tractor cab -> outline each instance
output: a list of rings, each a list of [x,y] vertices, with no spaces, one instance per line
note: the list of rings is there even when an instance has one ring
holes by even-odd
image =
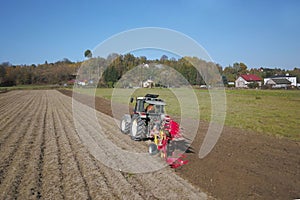
[[[134,109],[134,113],[142,115],[145,114],[149,114],[151,115],[156,114],[160,115],[165,113],[165,109],[163,108],[167,105],[166,104],[163,100],[158,98],[159,95],[149,94],[148,94],[143,97],[137,97],[136,99],[136,103]]]

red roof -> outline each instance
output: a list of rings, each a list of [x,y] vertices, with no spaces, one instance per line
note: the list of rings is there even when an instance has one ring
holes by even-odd
[[[247,81],[261,81],[261,78],[253,74],[248,74],[246,75],[241,75],[242,78]]]

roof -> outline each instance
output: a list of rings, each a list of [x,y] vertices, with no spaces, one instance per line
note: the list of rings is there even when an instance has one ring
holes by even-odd
[[[137,100],[143,100],[147,103],[149,104],[160,105],[166,105],[166,104],[162,99],[156,98],[160,95],[154,94],[147,94],[143,97],[137,97]]]
[[[242,78],[247,81],[261,81],[261,78],[253,74],[248,74],[246,75],[241,75]]]
[[[149,104],[158,105],[166,105],[166,103],[162,101],[150,100],[146,100],[145,102]]]
[[[285,79],[280,79],[272,78],[274,79],[270,79],[272,80],[277,84],[291,84],[291,82],[289,80]]]
[[[159,95],[155,94],[146,94],[145,97],[157,98]]]
[[[296,76],[284,75],[275,75],[270,77],[271,78],[291,78]]]

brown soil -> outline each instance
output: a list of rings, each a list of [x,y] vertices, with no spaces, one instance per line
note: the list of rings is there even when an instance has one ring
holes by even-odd
[[[208,126],[207,122],[200,122],[200,127],[197,135],[191,146],[195,153],[186,153],[190,164],[178,169],[174,172],[187,180],[197,187],[203,189],[214,197],[220,199],[291,199],[300,198],[300,143],[284,138],[278,138],[271,136],[229,127],[225,127],[217,144],[211,153],[203,159],[199,159],[198,153]],[[97,97],[95,99],[95,106],[97,110],[110,116],[112,116],[110,101]],[[92,106],[92,98],[84,95],[79,95],[78,100],[83,102]],[[72,97],[72,92],[64,90],[60,92]],[[119,113],[117,119],[123,114]],[[128,109],[125,105],[125,110]]]
[[[28,90],[24,91],[14,91],[0,94],[0,199],[126,199],[205,199],[210,197],[179,176],[171,169],[165,168],[156,172],[140,174],[131,174],[109,168],[93,157],[83,144],[74,123],[72,112],[72,98],[66,96],[55,90]],[[133,142],[127,135],[120,134],[112,118],[98,111],[97,116],[101,117],[103,125],[102,127],[106,136],[126,149],[131,147],[135,151],[143,151],[146,144]],[[87,106],[81,105],[80,110],[82,114],[80,123],[84,123],[87,116]],[[107,108],[100,106],[105,105],[104,101],[97,102],[97,109]],[[93,127],[81,125],[88,132],[93,132]]]

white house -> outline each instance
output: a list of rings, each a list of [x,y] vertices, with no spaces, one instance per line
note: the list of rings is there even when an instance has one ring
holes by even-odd
[[[291,87],[291,82],[289,80],[285,79],[281,79],[273,78],[274,79],[269,79],[266,83],[265,85],[268,85],[272,87],[273,88],[286,88]]]
[[[288,76],[290,75],[288,74],[284,75],[276,75],[268,78],[264,78],[264,84],[265,86],[270,79],[285,79],[289,81],[290,83],[291,81],[291,86],[297,87],[297,77],[292,76]]]
[[[78,80],[80,81],[76,81],[77,85],[82,86],[86,86],[87,85],[87,81],[85,80]]]
[[[143,88],[152,88],[154,85],[154,81],[150,80],[146,80],[148,81],[143,82]]]
[[[243,75],[239,76],[235,82],[235,87],[242,88],[248,88],[248,85],[252,83],[257,83],[260,88],[261,84],[261,78],[260,78],[257,76],[253,74],[246,74],[248,75]]]

